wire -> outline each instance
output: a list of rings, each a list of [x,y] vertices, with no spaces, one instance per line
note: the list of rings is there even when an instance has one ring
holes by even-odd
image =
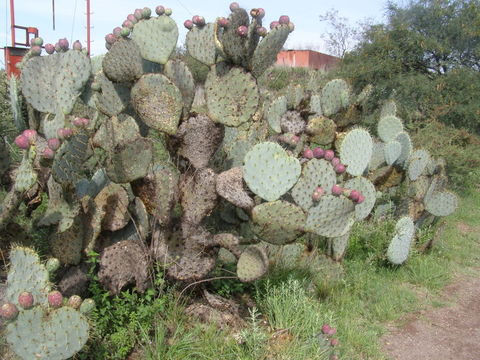
[[[74,10],[73,17],[72,26],[71,31],[70,44],[73,44],[73,35],[75,23],[76,16],[77,4],[77,0],[75,0]]]
[[[177,1],[189,14],[193,16],[192,12],[180,1],[178,0]]]

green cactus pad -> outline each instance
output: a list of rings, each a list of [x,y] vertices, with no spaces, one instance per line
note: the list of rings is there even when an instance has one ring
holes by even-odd
[[[119,145],[115,148],[114,152],[110,153],[106,166],[106,173],[111,180],[117,183],[127,183],[143,177],[147,174],[150,165],[153,158],[153,148],[151,140],[140,137],[130,142]]]
[[[428,176],[420,176],[416,180],[411,182],[410,184],[409,191],[409,195],[413,197],[418,201],[422,201],[426,194],[430,185],[430,180]]]
[[[336,174],[330,162],[322,159],[313,159],[303,164],[302,175],[292,190],[292,196],[296,203],[307,212],[314,204],[312,198],[312,194],[318,186],[322,187],[325,191],[326,194],[330,194],[332,186],[336,184]]]
[[[247,52],[247,39],[238,35],[236,32],[239,26],[249,26],[250,20],[248,14],[245,9],[240,8],[233,11],[228,18],[229,22],[229,26],[224,29],[221,37],[222,47],[229,60],[235,64],[239,65],[243,65],[248,55]]]
[[[141,20],[135,25],[131,35],[132,39],[136,42],[140,49],[141,54],[144,59],[161,64],[165,64],[174,50],[175,50],[178,38],[178,28],[175,21],[165,14],[160,16]]]
[[[83,163],[87,155],[89,136],[88,132],[85,129],[75,134],[58,149],[52,167],[52,174],[56,182],[57,182],[63,185],[75,185],[78,180],[80,180],[83,168]]]
[[[319,94],[312,94],[310,98],[310,112],[315,114],[317,116],[323,116],[323,112],[321,102],[321,95]]]
[[[386,162],[388,165],[392,165],[397,161],[401,154],[402,150],[402,146],[400,142],[393,140],[386,143],[384,149],[384,155]]]
[[[206,167],[214,153],[222,142],[224,131],[222,126],[213,122],[209,117],[202,115],[197,115],[196,117],[192,117],[180,125],[177,135],[177,137],[181,139],[181,146],[178,152],[178,154],[188,159],[196,169]]]
[[[143,73],[143,64],[142,57],[140,54],[141,51],[137,43],[127,38],[120,38],[112,46],[103,59],[102,64],[103,72],[111,81],[118,82],[124,82],[126,83],[136,81]]]
[[[137,113],[145,124],[155,129],[171,135],[175,134],[180,120],[183,106],[182,95],[180,91],[166,76],[159,74],[146,74],[140,78],[134,86],[131,92],[132,102]]]
[[[268,32],[266,36],[260,41],[251,59],[251,70],[252,74],[255,78],[259,78],[269,67],[275,63],[278,54],[283,47],[287,39],[290,32],[288,25],[279,25]]]
[[[230,169],[219,174],[217,178],[216,185],[216,190],[219,195],[231,203],[238,207],[245,209],[249,209],[253,208],[254,204],[253,200],[248,194],[244,188],[243,181],[243,167],[235,167]]]
[[[218,48],[222,46],[216,37],[217,25],[213,23],[209,23],[202,27],[195,27],[187,33],[185,42],[188,52],[192,57],[206,65],[213,65],[218,62]]]
[[[126,85],[118,83],[112,83],[102,72],[95,77],[95,81],[100,85],[100,91],[96,93],[94,97],[96,106],[99,111],[109,116],[116,116],[126,109],[130,101],[130,89]]]
[[[243,252],[238,261],[237,266],[237,275],[242,282],[248,282],[256,280],[263,276],[268,270],[268,258],[266,253],[264,249],[258,246],[248,246]]]
[[[236,127],[249,120],[256,111],[259,104],[259,91],[255,80],[251,75],[240,68],[232,68],[230,71],[222,76],[218,76],[214,71],[210,71],[205,82],[205,91],[208,110],[208,114],[213,121],[221,123],[228,126],[232,126]]]
[[[272,101],[267,110],[266,114],[266,118],[269,125],[271,129],[277,133],[281,133],[281,124],[280,122],[283,115],[287,110],[287,100],[285,96],[280,96]]]
[[[408,160],[411,154],[412,148],[412,143],[409,135],[405,132],[399,132],[394,140],[398,141],[401,145],[401,153],[398,159],[397,158],[397,163],[402,165],[404,167],[409,164],[408,163],[407,159]]]
[[[423,149],[418,149],[412,153],[409,159],[408,172],[409,179],[413,181],[419,177],[426,172],[426,168],[431,159],[429,152]]]
[[[282,117],[280,122],[281,126],[282,132],[287,134],[287,133],[296,135],[300,134],[304,132],[306,126],[306,122],[301,116],[300,112],[296,111],[288,110]]]
[[[47,310],[39,305],[33,308],[28,310],[21,311],[15,321],[8,324],[6,332],[6,339],[13,351],[22,359],[38,359],[61,360],[69,359],[83,348],[89,337],[89,325],[87,320],[81,313],[74,309],[66,306],[53,310]]]
[[[100,147],[107,151],[112,151],[115,147],[134,140],[140,136],[140,131],[137,123],[134,118],[127,115],[122,115],[118,116],[114,116],[104,121],[95,134],[92,142],[94,146]]]
[[[71,111],[76,100],[90,76],[91,70],[91,66],[89,57],[78,51],[71,51],[45,56],[39,56],[29,59],[23,67],[21,76],[22,88],[22,92],[26,99],[36,110],[47,113],[55,113],[59,112],[67,114]]]
[[[403,132],[403,124],[400,118],[393,115],[389,115],[391,116],[386,116],[380,119],[377,126],[377,130],[378,136],[383,140],[381,141],[387,142],[391,141],[395,139],[399,133]]]
[[[436,193],[445,191],[448,180],[446,176],[438,175],[434,176],[427,191],[424,198],[424,202],[427,202],[430,197],[434,194]]]
[[[369,170],[375,170],[385,163],[385,155],[384,153],[385,143],[381,142],[374,142],[373,145],[372,152],[372,156],[369,163],[368,168],[369,166]]]
[[[387,100],[383,105],[381,109],[380,118],[383,118],[389,116],[396,116],[397,111],[397,107],[395,101],[391,100]]]
[[[250,58],[252,57],[255,50],[261,38],[257,31],[258,28],[262,26],[262,19],[258,18],[252,18],[251,21],[250,25],[248,27],[247,39],[246,43],[247,57]]]
[[[414,235],[415,231],[414,223],[410,217],[406,216],[399,219],[395,227],[395,234],[388,248],[387,253],[387,257],[390,262],[395,265],[399,265],[403,263],[407,260]]]
[[[46,114],[43,118],[41,122],[41,126],[44,134],[47,139],[54,138],[58,137],[58,129],[65,127],[65,121],[66,123],[65,115],[60,112],[56,114]]]
[[[15,246],[10,251],[9,257],[10,263],[7,278],[7,287],[5,300],[19,306],[18,299],[19,294],[24,291],[28,291],[32,293],[37,304],[47,304],[47,294],[51,291],[51,286],[49,282],[49,274],[46,268],[40,261],[38,254],[30,248]]]
[[[38,176],[36,172],[33,167],[33,160],[32,156],[35,157],[35,151],[32,146],[30,149],[26,151],[23,157],[22,161],[20,165],[16,170],[16,174],[15,178],[14,189],[19,192],[24,192],[30,189],[36,184]]]
[[[300,176],[301,168],[299,161],[295,158],[290,156],[279,144],[268,142],[264,142],[253,147],[245,156],[244,174],[244,178],[248,186],[255,194],[268,201],[272,201],[276,200],[294,186]]]
[[[311,142],[322,145],[326,145],[331,144],[335,140],[336,132],[337,127],[334,121],[328,118],[321,116],[315,116],[310,118],[309,118],[306,130],[307,133],[310,137]]]
[[[322,101],[322,106],[323,114],[328,117],[336,113],[350,105],[351,99],[351,90],[349,86],[345,80],[341,79],[333,79],[326,84],[323,88],[321,92]]]
[[[363,177],[358,177],[351,179],[345,183],[344,187],[348,189],[355,189],[359,191],[365,198],[364,202],[360,204],[355,204],[355,216],[356,220],[364,220],[371,212],[374,206],[376,201],[377,193],[375,188],[373,184],[367,179]]]
[[[252,209],[252,219],[254,223],[253,232],[261,239],[272,244],[281,245],[289,243],[296,240],[302,232],[302,228],[307,217],[300,207],[285,201],[279,200],[276,201],[263,203]]]
[[[343,235],[338,237],[334,237],[330,239],[331,243],[331,255],[334,261],[340,261],[344,256],[348,246],[348,241],[350,236],[350,232],[347,232],[347,233]]]
[[[193,102],[195,94],[195,85],[193,76],[186,64],[182,61],[177,59],[178,60],[170,60],[165,64],[164,71],[164,75],[168,77],[177,87],[180,91],[182,96],[183,104],[183,109],[184,115],[188,114]]]
[[[425,209],[430,213],[435,216],[447,216],[451,214],[455,211],[458,206],[458,197],[454,193],[447,191],[442,192],[435,192],[425,199]]]
[[[331,195],[322,196],[317,204],[309,210],[307,219],[305,225],[305,230],[316,233],[317,235],[329,237],[338,237],[347,233],[350,229],[354,222],[355,212],[355,207],[352,201],[342,196],[338,197]]]
[[[292,110],[297,108],[300,107],[300,106],[306,95],[304,89],[302,85],[296,84],[298,85],[289,85],[286,90],[287,101],[287,105],[288,109]]]
[[[354,176],[361,176],[369,164],[372,155],[373,147],[373,141],[368,131],[359,128],[349,131],[343,140],[340,147],[340,158],[342,163],[347,166],[346,172]]]

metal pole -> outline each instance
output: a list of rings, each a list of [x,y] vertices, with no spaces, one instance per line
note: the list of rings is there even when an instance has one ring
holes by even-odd
[[[87,45],[87,52],[90,57],[91,52],[91,48],[90,27],[90,0],[86,0],[87,6]]]
[[[14,6],[14,0],[10,0],[10,10],[11,28],[11,34],[12,46],[15,47],[15,25]]]
[[[55,2],[56,1],[52,0],[52,12],[53,26],[53,30],[55,30]]]

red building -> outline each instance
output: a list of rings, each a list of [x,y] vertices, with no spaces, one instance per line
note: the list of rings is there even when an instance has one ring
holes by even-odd
[[[329,70],[334,68],[340,63],[341,59],[337,57],[310,50],[284,50],[279,52],[275,66],[303,67],[308,67],[313,69],[322,70]]]

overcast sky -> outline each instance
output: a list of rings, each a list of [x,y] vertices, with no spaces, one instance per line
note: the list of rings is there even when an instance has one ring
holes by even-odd
[[[277,20],[280,15],[289,15],[291,20],[295,23],[296,29],[290,36],[287,43],[287,49],[309,48],[325,52],[325,47],[320,36],[325,30],[325,25],[319,21],[319,15],[331,9],[337,9],[340,15],[349,19],[352,24],[367,18],[382,22],[385,8],[386,0],[324,0],[314,1],[302,0],[280,1],[268,0],[244,1],[240,0],[238,4],[248,10],[256,7],[263,7],[266,11],[264,24],[268,24],[272,21]],[[55,43],[59,38],[66,37],[69,41],[80,40],[82,44],[86,44],[86,0],[55,0],[55,31],[53,30],[52,11],[52,0],[15,0],[15,21],[17,25],[37,27],[45,42]],[[93,27],[91,31],[92,43],[92,55],[97,55],[105,52],[104,41],[104,36],[116,26],[120,26],[126,16],[137,8],[150,7],[153,11],[158,2],[147,0],[142,1],[122,0],[91,0],[91,22]],[[178,22],[180,32],[178,44],[183,44],[186,30],[183,26],[183,21],[197,14],[205,17],[206,21],[213,21],[218,16],[228,16],[230,1],[190,0],[171,0],[163,6],[173,8],[172,18]],[[2,46],[11,45],[10,34],[10,10],[6,0],[1,2],[1,19],[0,39]],[[2,56],[0,65],[4,65]],[[19,38],[21,33],[16,33]]]

